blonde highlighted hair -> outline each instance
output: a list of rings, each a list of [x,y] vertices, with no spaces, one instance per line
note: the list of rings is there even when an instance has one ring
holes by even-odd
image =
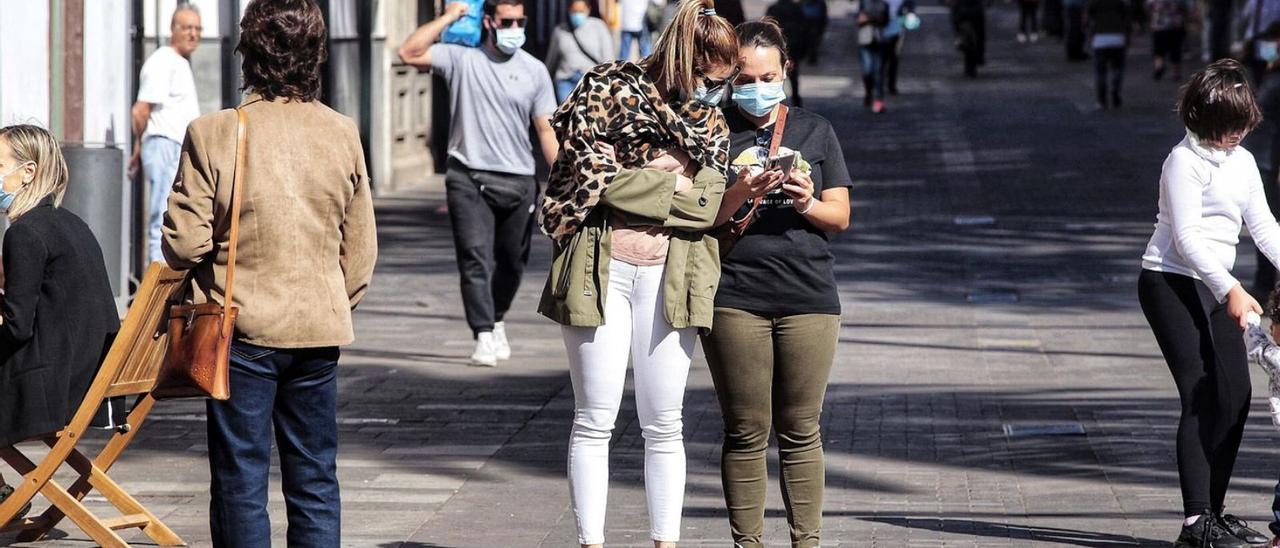
[[[0,138],[10,149],[13,157],[19,166],[30,162],[36,165],[34,176],[31,181],[23,184],[15,193],[14,199],[8,210],[7,216],[10,221],[15,221],[35,207],[45,198],[52,195],[55,207],[60,207],[67,187],[68,173],[66,163],[57,140],[46,130],[37,126],[24,124],[0,128]]]
[[[714,12],[714,0],[682,0],[679,5],[676,15],[660,37],[652,54],[642,62],[656,84],[666,93],[678,92],[684,97],[690,97],[698,87],[700,72],[737,64],[738,39],[733,27],[727,20],[710,12]]]

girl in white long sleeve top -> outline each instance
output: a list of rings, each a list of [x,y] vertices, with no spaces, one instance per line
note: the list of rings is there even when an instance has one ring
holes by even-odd
[[[1178,110],[1188,133],[1166,158],[1160,182],[1159,212],[1154,232],[1142,260],[1143,271],[1139,279],[1139,300],[1179,391],[1182,409],[1177,437],[1178,469],[1186,518],[1175,548],[1206,548],[1266,542],[1268,538],[1224,511],[1223,504],[1239,447],[1251,397],[1248,366],[1242,333],[1248,312],[1261,313],[1261,308],[1231,274],[1241,227],[1247,227],[1257,245],[1273,263],[1280,262],[1280,230],[1267,205],[1258,169],[1251,154],[1238,146],[1242,138],[1262,119],[1242,65],[1227,59],[1213,63],[1192,77],[1183,90]]]

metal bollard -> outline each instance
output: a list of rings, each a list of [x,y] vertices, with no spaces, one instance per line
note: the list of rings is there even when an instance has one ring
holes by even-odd
[[[111,286],[116,297],[117,307],[123,311],[127,306],[129,291],[128,232],[125,219],[126,203],[125,190],[128,186],[124,174],[124,152],[117,148],[90,147],[76,144],[64,144],[62,149],[69,171],[68,187],[62,206],[77,215],[86,222],[97,239],[103,253]]]

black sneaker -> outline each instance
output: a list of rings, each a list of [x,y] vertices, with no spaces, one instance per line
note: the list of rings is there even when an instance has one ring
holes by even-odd
[[[1248,522],[1230,514],[1224,514],[1217,517],[1218,526],[1237,538],[1250,545],[1263,544],[1269,541],[1269,537],[1259,532],[1248,527]]]
[[[6,485],[0,487],[0,503],[2,503],[10,497],[14,491],[13,487]],[[23,519],[30,510],[32,506],[29,501],[12,519],[12,521],[17,521]],[[0,525],[4,525],[1,522]]]
[[[1218,524],[1214,515],[1207,511],[1193,524],[1182,528],[1180,535],[1174,544],[1174,548],[1244,548],[1250,545],[1231,534]]]

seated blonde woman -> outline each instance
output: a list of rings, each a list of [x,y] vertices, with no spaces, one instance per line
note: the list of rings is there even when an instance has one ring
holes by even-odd
[[[74,214],[60,207],[69,175],[58,144],[46,130],[26,124],[0,128],[0,209],[6,210],[10,225],[3,237],[3,299],[0,308],[0,447],[6,447],[38,435],[54,432],[65,426],[86,394],[109,343],[120,325],[101,249],[87,225]],[[0,476],[0,503],[14,492]]]

